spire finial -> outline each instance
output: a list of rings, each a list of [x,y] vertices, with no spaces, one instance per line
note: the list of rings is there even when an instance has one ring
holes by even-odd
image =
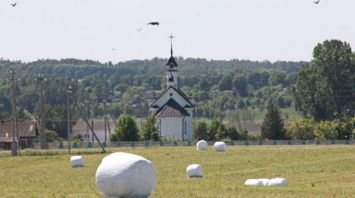
[[[173,57],[173,50],[172,43],[174,38],[175,38],[171,32],[171,35],[169,37],[171,41],[171,57]]]

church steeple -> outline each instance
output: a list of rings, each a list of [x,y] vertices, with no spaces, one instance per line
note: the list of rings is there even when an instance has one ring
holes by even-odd
[[[177,69],[177,65],[176,61],[173,56],[173,46],[172,42],[174,37],[172,34],[168,37],[171,39],[171,44],[170,55],[171,55],[166,65],[167,83],[168,87],[171,86],[177,88],[177,74],[178,70]]]
[[[172,42],[173,38],[174,38],[172,34],[171,35],[169,38],[171,39],[171,51],[170,49],[171,53],[171,57],[173,57],[173,47]]]
[[[171,55],[166,65],[169,68],[166,68],[170,71],[176,70],[177,72],[177,65],[176,61],[173,56],[173,43],[172,45],[173,38],[175,38],[172,34],[168,37],[171,39],[171,48],[170,53]]]

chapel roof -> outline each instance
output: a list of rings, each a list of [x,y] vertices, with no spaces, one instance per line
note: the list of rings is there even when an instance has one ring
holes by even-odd
[[[178,104],[175,100],[171,99],[163,106],[163,107],[156,112],[156,115],[159,117],[182,117],[189,116],[189,115],[185,109]]]

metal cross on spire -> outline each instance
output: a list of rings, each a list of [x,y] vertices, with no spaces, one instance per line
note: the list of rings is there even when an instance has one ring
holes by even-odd
[[[176,37],[172,35],[174,34],[171,33],[171,35],[169,37],[171,41],[171,58],[173,56],[173,52],[172,45],[173,39]]]

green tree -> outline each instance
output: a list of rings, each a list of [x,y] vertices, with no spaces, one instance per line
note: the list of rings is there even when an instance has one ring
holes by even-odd
[[[218,85],[219,90],[223,90],[221,91],[227,90],[231,90],[232,88],[232,80],[231,76],[227,75],[228,76],[224,76],[220,81]]]
[[[202,78],[200,82],[199,83],[199,89],[203,91],[209,91],[210,87],[210,83],[205,79],[207,78]]]
[[[285,139],[286,131],[284,127],[284,122],[277,107],[273,102],[269,101],[269,103],[267,107],[267,112],[263,121],[261,129],[262,137],[265,138],[275,140],[281,140]]]
[[[142,139],[145,140],[151,140],[156,141],[160,140],[160,136],[157,127],[155,125],[156,121],[156,117],[154,116],[150,116],[146,117],[144,124],[143,122],[142,131]]]
[[[313,53],[313,61],[308,65],[303,67],[299,74],[299,77],[296,85],[293,90],[296,102],[297,108],[302,111],[305,115],[312,116],[318,121],[321,120],[330,120],[336,118],[342,118],[352,116],[355,114],[355,110],[353,107],[353,102],[355,98],[352,92],[355,85],[355,65],[352,64],[352,52],[349,44],[338,40],[327,40],[315,46]]]
[[[135,121],[133,117],[129,115],[124,114],[119,117],[119,118],[116,122],[115,134],[112,138],[111,136],[111,142],[116,135],[117,137],[117,139],[121,141],[135,141],[139,140],[138,129]]]
[[[248,95],[247,88],[247,79],[243,76],[237,76],[234,81],[233,83],[235,88],[239,94],[240,96],[245,97]]]
[[[224,138],[228,137],[227,131],[225,126],[222,120],[221,119],[217,119],[212,121],[208,128],[208,136],[209,140],[222,140]]]
[[[207,127],[207,123],[204,121],[198,121],[193,123],[193,139],[197,140],[208,139],[210,138],[208,138]]]

